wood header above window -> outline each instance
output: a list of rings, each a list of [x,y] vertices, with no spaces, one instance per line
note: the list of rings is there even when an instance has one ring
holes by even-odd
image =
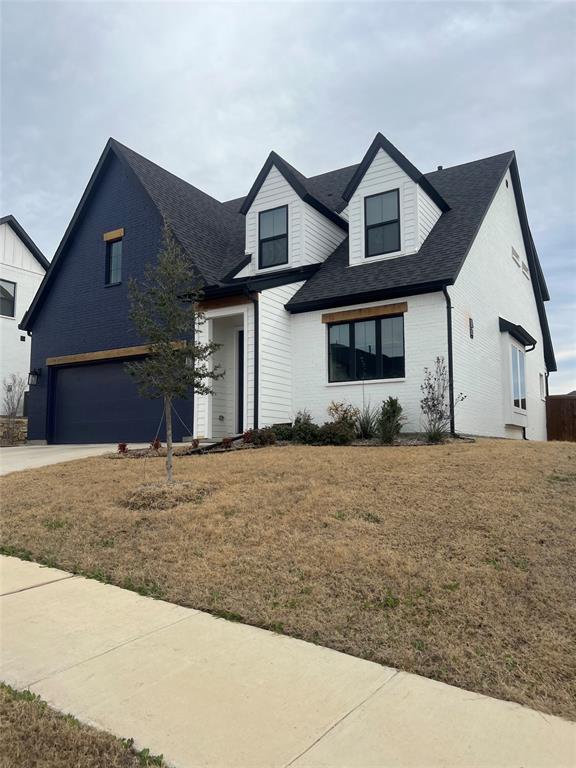
[[[322,323],[334,323],[365,319],[405,313],[408,311],[407,302],[398,303],[343,311],[326,313],[322,314]]]
[[[115,230],[107,232],[103,234],[103,241],[111,241],[120,239],[124,237],[124,228],[120,228]]]

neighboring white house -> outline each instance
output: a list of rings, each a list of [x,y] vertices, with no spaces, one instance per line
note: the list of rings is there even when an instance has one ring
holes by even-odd
[[[32,391],[34,438],[55,441],[97,442],[145,439],[156,432],[154,421],[127,390],[121,360],[146,353],[146,347],[135,345],[118,276],[115,292],[105,286],[105,269],[110,237],[124,260],[126,278],[138,273],[158,237],[150,222],[167,220],[203,282],[205,322],[200,333],[220,345],[214,359],[226,375],[214,383],[214,394],[185,402],[179,423],[191,424],[196,437],[219,438],[250,428],[288,422],[305,408],[319,424],[327,420],[330,401],[377,406],[390,395],[399,399],[407,418],[406,431],[421,430],[421,384],[438,357],[444,358],[449,372],[451,427],[455,433],[546,440],[545,403],[548,373],[557,369],[544,306],[549,296],[529,227],[515,154],[510,152],[423,174],[386,138],[378,133],[359,164],[307,178],[272,151],[246,197],[221,203],[110,138],[43,284],[21,326],[33,333],[35,365],[40,366],[42,383]],[[75,330],[71,337],[54,338],[41,306],[58,280],[61,287],[49,304],[60,326]],[[98,194],[115,194],[126,187],[116,205],[96,206]],[[102,417],[89,425],[82,414],[86,402]],[[78,312],[91,299],[90,310]],[[147,193],[140,203],[136,191]],[[461,392],[466,398],[453,407]]]
[[[31,340],[25,331],[20,330],[18,326],[35,295],[43,279],[49,263],[25,231],[13,216],[9,215],[0,219],[0,339],[1,379],[13,374],[19,375],[27,381],[30,367]]]

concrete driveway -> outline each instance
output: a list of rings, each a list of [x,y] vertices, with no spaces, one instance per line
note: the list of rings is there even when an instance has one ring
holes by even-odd
[[[1,679],[19,689],[29,688],[60,710],[120,736],[134,737],[137,745],[162,754],[175,768],[424,768],[571,768],[576,760],[576,724],[514,704],[467,691],[256,628],[219,619],[205,613],[145,597],[125,590],[9,557],[0,557]]]
[[[12,472],[40,467],[93,456],[116,450],[116,445],[110,444],[101,444],[99,445],[29,445],[0,448],[0,475],[5,475]]]

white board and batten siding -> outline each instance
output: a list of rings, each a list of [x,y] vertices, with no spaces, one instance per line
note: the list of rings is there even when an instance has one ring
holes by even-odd
[[[383,150],[379,150],[350,200],[347,210],[350,232],[350,266],[366,263],[365,252],[365,232],[364,197],[396,189],[399,190],[401,245],[400,251],[390,254],[371,257],[370,261],[397,257],[417,252],[441,214],[440,210],[426,194]]]
[[[324,261],[346,236],[346,232],[302,200],[278,170],[273,166],[257,194],[246,216],[246,252],[252,254],[251,263],[236,276],[241,277],[251,274],[267,274],[285,269],[290,269]],[[288,205],[288,264],[272,269],[258,270],[258,229],[260,212],[283,206]]]
[[[260,331],[259,354],[260,379],[259,394],[259,426],[289,422],[293,419],[293,366],[298,363],[294,361],[292,347],[292,317],[283,307],[304,283],[300,282],[261,291],[259,303],[259,325]]]
[[[450,288],[453,310],[453,337],[455,368],[455,391],[466,395],[466,400],[456,408],[456,430],[463,433],[501,437],[522,437],[522,426],[526,426],[527,439],[546,440],[545,402],[540,393],[540,374],[545,374],[542,333],[521,230],[511,177],[508,171],[502,182],[481,226],[454,286]],[[526,417],[513,413],[511,382],[511,345],[515,343],[508,334],[499,331],[499,316],[521,326],[537,340],[536,348],[525,355],[527,402]],[[470,337],[470,318],[474,325],[473,338]],[[514,258],[512,248],[520,257],[520,263]]]
[[[43,268],[13,230],[9,224],[5,223],[0,226],[0,278],[16,283],[15,296],[15,317],[0,316],[1,379],[15,373],[26,380],[30,369],[30,354],[31,348],[30,337],[17,327],[32,301],[43,279],[45,273]]]

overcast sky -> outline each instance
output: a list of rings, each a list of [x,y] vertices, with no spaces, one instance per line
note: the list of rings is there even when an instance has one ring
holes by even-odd
[[[2,197],[0,215],[13,213],[48,257],[53,255],[108,137],[112,136],[221,200],[245,195],[271,148],[308,176],[359,161],[376,132],[381,131],[423,172],[516,149],[530,222],[552,298],[547,306],[560,373],[551,375],[551,391],[576,390],[576,58],[576,3],[399,3],[336,2],[308,3],[30,2],[2,2]]]

